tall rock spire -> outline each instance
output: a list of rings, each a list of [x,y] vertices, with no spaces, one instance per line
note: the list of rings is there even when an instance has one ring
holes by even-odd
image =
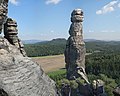
[[[88,79],[86,78],[85,67],[85,52],[86,54],[85,44],[83,40],[83,29],[82,25],[83,19],[83,11],[80,9],[75,9],[71,14],[71,21],[72,23],[69,30],[70,37],[68,38],[65,51],[65,58],[67,73],[67,78],[70,79],[79,77],[80,74],[81,76],[81,72],[85,77],[84,78]]]

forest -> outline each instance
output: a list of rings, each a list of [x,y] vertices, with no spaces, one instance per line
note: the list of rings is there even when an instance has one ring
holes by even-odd
[[[56,55],[63,54],[65,49],[66,40],[64,39],[54,39],[51,41],[40,42],[33,44],[25,44],[25,51],[26,51],[28,56],[31,57],[45,56],[52,55]]]

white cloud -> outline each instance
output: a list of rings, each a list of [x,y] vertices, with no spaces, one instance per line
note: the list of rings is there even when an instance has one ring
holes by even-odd
[[[98,10],[97,12],[96,10],[96,14],[102,14],[102,10]]]
[[[106,5],[101,8],[100,10],[96,11],[96,14],[100,15],[98,14],[103,14],[114,11],[117,6],[118,8],[118,5],[119,5],[120,8],[120,4],[117,3],[119,3],[119,1],[117,0],[113,0],[115,1],[112,1]]]
[[[47,0],[46,3],[47,4],[57,4],[62,0]]]
[[[15,5],[18,5],[18,1],[16,0],[9,0],[10,2],[11,3]]]

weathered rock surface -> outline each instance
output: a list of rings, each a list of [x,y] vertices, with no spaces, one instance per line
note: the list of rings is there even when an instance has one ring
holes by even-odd
[[[8,9],[8,0],[0,0],[0,35],[2,31],[2,27],[4,26],[2,26],[5,21],[7,17]]]
[[[71,21],[72,23],[69,30],[70,37],[68,38],[65,51],[65,58],[67,73],[67,77],[69,80],[72,76],[73,74],[76,78],[78,77],[80,77],[76,75],[78,75],[78,70],[82,69],[80,70],[84,71],[83,73],[85,73],[85,54],[86,53],[85,44],[83,40],[83,30],[82,26],[83,16],[83,11],[80,9],[77,9],[73,10],[73,11],[71,15]]]
[[[73,90],[72,87],[69,83],[63,82],[61,90],[62,88],[61,94],[62,92],[63,96],[66,96],[66,94],[71,94],[68,96],[106,96],[105,92],[104,91],[104,83],[103,81],[98,79],[99,80],[94,80],[93,84],[90,84],[90,83],[87,77],[85,70],[85,55],[86,51],[85,44],[83,40],[83,29],[82,25],[83,19],[83,11],[80,9],[74,9],[71,15],[71,21],[72,23],[70,27],[69,32],[70,35],[67,41],[65,52],[65,60],[66,64],[67,76],[68,81],[66,82],[74,82],[73,85],[76,85]]]
[[[4,25],[4,36],[11,44],[16,46],[20,51],[21,53],[24,57],[27,56],[25,50],[24,51],[24,46],[21,41],[18,37],[18,31],[17,26],[17,22],[11,18],[7,18],[7,19]]]
[[[114,90],[113,92],[114,96],[120,96],[120,86],[117,86]]]
[[[7,19],[4,25],[4,35],[6,36],[4,36],[11,44],[15,45],[18,41],[18,36],[16,35],[18,35],[17,22],[11,18],[7,18]]]
[[[56,89],[55,90],[55,85],[54,81],[51,80],[43,71],[40,66],[39,66],[29,58],[27,57],[23,57],[23,56],[20,52],[17,47],[10,44],[7,39],[0,37],[0,90],[4,90],[2,91],[4,92],[0,91],[0,93],[4,93],[5,95],[2,96],[8,96],[6,94],[6,93],[10,96],[57,96]],[[1,96],[3,95],[0,95]]]

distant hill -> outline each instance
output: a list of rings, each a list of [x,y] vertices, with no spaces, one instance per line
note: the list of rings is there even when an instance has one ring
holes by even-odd
[[[27,53],[28,56],[33,56],[31,57],[40,56],[54,55],[63,54],[65,49],[66,43],[66,39],[62,38],[57,38],[59,39],[54,39],[50,41],[45,41],[39,42],[32,44],[25,44],[25,49]]]
[[[63,38],[56,38],[58,39],[54,39],[50,41],[37,41],[37,40],[30,42],[25,43],[25,49],[26,51],[28,56],[43,56],[52,55],[56,55],[63,54],[66,46],[66,42],[67,40]],[[111,52],[116,51],[114,52],[120,51],[120,41],[104,41],[91,39],[87,40],[86,38],[85,42],[87,51],[87,53],[101,52],[105,51],[103,52]]]
[[[59,43],[64,44],[66,43],[66,39],[64,38],[56,38],[58,39],[54,39],[49,41],[45,40],[47,41],[41,40],[22,40],[23,44],[48,44],[46,43],[56,44],[58,43],[61,44]]]
[[[40,42],[45,42],[41,40],[22,40],[23,44],[34,44]]]
[[[102,40],[91,39],[84,39],[85,42],[89,42],[98,41],[104,41]]]
[[[35,44],[54,44],[52,45],[59,44],[66,44],[66,39],[64,38],[59,38],[55,39],[50,40],[52,41],[46,41],[38,42]]]
[[[62,38],[56,38],[58,39],[54,39],[49,42],[56,44],[58,43],[61,44],[65,44],[66,43],[66,39]]]
[[[41,40],[22,40],[23,44],[37,44],[50,43],[54,43],[52,44],[56,43],[54,44],[59,43],[64,43],[62,44],[66,43],[66,39],[64,38],[55,38],[57,39],[53,39],[49,41]],[[88,42],[95,41],[99,41],[101,40],[91,39],[86,39],[83,41]]]
[[[47,40],[22,40],[23,44],[47,44],[48,43],[55,44],[59,43],[58,44],[62,43],[60,44],[65,44],[67,40],[64,38],[55,38],[57,39]],[[113,41],[115,40],[109,41],[102,40],[92,39],[84,39],[85,42],[105,42],[110,44],[114,44],[117,43],[117,45],[120,41]]]

